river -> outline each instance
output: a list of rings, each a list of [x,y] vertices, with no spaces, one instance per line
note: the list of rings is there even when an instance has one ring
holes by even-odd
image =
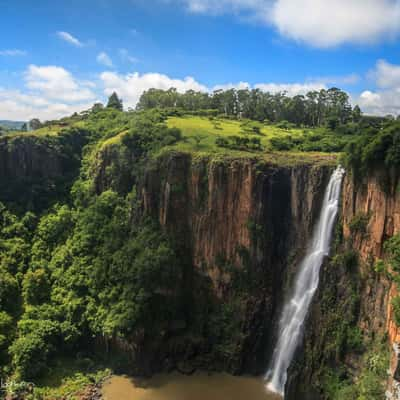
[[[205,373],[197,373],[190,376],[185,376],[177,373],[158,375],[150,379],[145,380],[120,376],[114,376],[105,382],[102,391],[104,400],[281,400],[281,397],[274,394],[267,393],[264,382],[261,378],[245,377],[234,377],[227,374],[217,374],[209,375]]]

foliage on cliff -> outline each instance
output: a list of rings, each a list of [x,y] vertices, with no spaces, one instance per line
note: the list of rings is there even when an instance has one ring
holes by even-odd
[[[348,144],[345,153],[345,162],[357,175],[365,175],[370,172],[375,168],[381,167],[395,169],[400,166],[400,121],[388,121],[380,126],[371,126],[363,130],[362,134],[358,136]]]
[[[19,134],[4,138],[2,143],[8,153],[18,149],[16,157],[31,151],[33,159],[39,157],[38,149],[44,149],[53,157],[54,169],[59,169],[59,156],[67,167],[60,170],[72,173],[65,176],[67,185],[59,192],[62,182],[48,170],[49,178],[54,178],[50,191],[59,195],[51,196],[42,191],[48,186],[47,175],[35,176],[35,171],[21,171],[24,185],[10,187],[10,196],[4,198],[6,205],[0,204],[0,378],[12,375],[19,379],[36,379],[50,368],[56,359],[72,353],[93,352],[94,338],[133,337],[133,342],[141,340],[142,332],[154,338],[166,331],[171,320],[178,320],[181,307],[178,303],[179,291],[171,290],[182,274],[181,265],[168,238],[154,220],[141,218],[133,184],[122,194],[108,189],[96,194],[90,168],[103,144],[122,130],[127,130],[121,144],[128,149],[138,163],[154,150],[179,139],[179,130],[165,127],[160,115],[154,112],[129,114],[112,109],[101,109],[80,120],[74,118],[54,135]],[[27,197],[28,188],[33,187],[33,179],[40,187],[33,197],[38,207],[31,207]],[[23,212],[31,208],[35,212]]]

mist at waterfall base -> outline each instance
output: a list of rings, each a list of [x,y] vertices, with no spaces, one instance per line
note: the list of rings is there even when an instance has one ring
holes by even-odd
[[[265,377],[267,384],[267,389],[283,396],[287,377],[287,371],[292,361],[294,354],[302,336],[303,325],[314,294],[318,288],[320,268],[324,259],[329,253],[333,229],[338,211],[342,180],[345,172],[343,168],[338,166],[333,173],[326,189],[318,222],[313,233],[312,240],[306,254],[299,267],[295,282],[293,291],[284,306],[279,324],[278,341],[274,350],[271,363]]]

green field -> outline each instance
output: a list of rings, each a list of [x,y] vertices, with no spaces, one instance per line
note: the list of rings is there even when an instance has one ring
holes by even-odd
[[[291,130],[282,129],[274,125],[266,125],[255,121],[245,120],[214,119],[210,119],[206,117],[188,116],[183,117],[170,117],[167,122],[169,127],[175,127],[181,130],[185,140],[176,145],[180,150],[209,152],[220,151],[215,142],[217,137],[241,136],[250,138],[255,137],[260,139],[264,150],[271,150],[270,139],[274,137],[290,136],[297,138],[303,138],[304,134],[303,129],[289,129]],[[259,129],[259,133],[254,132],[254,128]]]

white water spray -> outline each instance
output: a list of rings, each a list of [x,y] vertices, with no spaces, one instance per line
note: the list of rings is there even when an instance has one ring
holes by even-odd
[[[329,251],[333,228],[337,216],[342,180],[345,172],[343,168],[339,166],[333,173],[326,189],[318,223],[313,234],[311,245],[299,267],[299,271],[296,279],[293,293],[284,306],[279,324],[279,338],[273,354],[272,361],[265,377],[268,382],[267,386],[268,390],[284,395],[284,390],[287,377],[287,371],[290,365],[297,347],[301,338],[303,326],[311,301],[319,283],[319,273],[324,257],[328,255]]]

